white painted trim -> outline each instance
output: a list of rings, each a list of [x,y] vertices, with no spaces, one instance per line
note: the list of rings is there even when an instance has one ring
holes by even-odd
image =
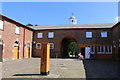
[[[41,33],[37,33],[37,38],[43,38],[43,33],[39,32]]]
[[[36,49],[41,49],[42,47],[41,43],[36,43]],[[40,48],[38,48],[38,44],[40,44]]]
[[[54,46],[54,43],[50,43],[50,49],[52,49],[56,48]],[[51,47],[52,44],[52,48]]]
[[[55,35],[54,34],[56,33],[52,32],[48,32],[48,38],[54,38]]]
[[[2,45],[5,46],[5,43]]]
[[[14,50],[11,51],[14,52]]]

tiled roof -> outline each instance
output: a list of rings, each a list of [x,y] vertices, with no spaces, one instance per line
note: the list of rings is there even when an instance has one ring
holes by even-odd
[[[108,23],[110,24],[86,24],[72,25],[57,25],[43,26],[28,26],[31,28],[35,30],[39,30],[48,29],[65,29],[78,28],[111,28],[116,24],[112,23]]]

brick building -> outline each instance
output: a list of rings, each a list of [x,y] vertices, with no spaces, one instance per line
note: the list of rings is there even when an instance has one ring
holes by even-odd
[[[35,57],[40,57],[40,55],[42,52],[42,48],[41,44],[44,42],[50,43],[51,52],[50,56],[53,57],[66,58],[70,57],[70,56],[67,49],[68,49],[68,45],[72,42],[74,42],[77,44],[77,48],[76,52],[78,53],[82,53],[83,56],[87,59],[93,58],[94,59],[120,59],[119,53],[120,51],[120,23],[114,24],[85,24],[77,25],[77,20],[74,16],[70,17],[70,19],[71,25],[63,25],[45,26],[29,26],[29,27],[24,25],[9,18],[2,15],[0,15],[1,16],[0,25],[0,50],[2,54],[1,53],[4,62],[5,61],[16,59],[19,59],[28,58],[32,56]],[[91,54],[95,56],[90,56]]]
[[[30,28],[22,24],[7,17],[2,15],[0,15],[0,43],[2,59],[3,61],[7,61],[17,59],[21,59],[31,57],[32,49],[32,39],[33,29]]]
[[[91,54],[95,56],[91,57],[97,59],[119,59],[118,57],[120,50],[119,52],[120,43],[119,45],[120,41],[119,42],[120,38],[120,28],[119,23],[115,25],[116,24],[85,24],[77,25],[76,19],[73,15],[71,18],[70,16],[70,20],[72,24],[73,25],[63,25],[45,26],[40,26],[34,27],[36,26],[30,27],[32,28],[36,31],[33,32],[33,57],[39,57],[42,52],[42,48],[41,44],[44,42],[46,42],[50,43],[51,53],[51,57],[55,57],[64,58],[70,57],[68,51],[67,52],[68,46],[71,42],[76,42],[77,44],[77,53],[81,52],[87,60],[88,59],[92,58],[90,57]]]

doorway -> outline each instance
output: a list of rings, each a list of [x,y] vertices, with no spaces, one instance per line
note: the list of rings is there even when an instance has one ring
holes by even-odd
[[[19,42],[17,41],[15,41],[14,46],[14,59],[19,59]]]
[[[90,49],[92,48],[88,47],[81,47],[81,56],[82,54],[85,59],[90,59]]]
[[[30,43],[26,44],[25,49],[25,58],[30,58],[30,44],[28,44]]]
[[[78,47],[77,42],[74,38],[70,37],[66,37],[62,39],[61,44],[61,58],[75,58],[77,56],[78,52]]]

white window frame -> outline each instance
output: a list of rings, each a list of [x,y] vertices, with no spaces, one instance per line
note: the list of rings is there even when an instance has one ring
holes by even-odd
[[[54,49],[54,43],[50,43],[50,49]],[[52,48],[51,46],[52,44]]]
[[[43,38],[43,33],[37,33],[37,38]]]
[[[112,53],[112,46],[110,47],[111,48],[111,52],[110,53],[109,46],[107,46],[108,52],[105,52],[105,46],[103,46],[103,52],[102,52],[102,46],[100,46],[100,52],[98,52],[98,54],[111,54]],[[98,46],[97,49],[99,49]],[[97,51],[98,51],[98,50]]]
[[[106,31],[102,31],[101,33],[101,37],[106,38],[108,37],[108,32]]]
[[[48,34],[48,38],[54,38],[54,32],[49,32]]]
[[[36,49],[41,49],[41,43],[36,43]],[[40,48],[38,48],[38,44],[40,44]]]
[[[107,46],[108,50],[109,51],[105,53],[107,54],[112,54],[112,46]],[[111,53],[110,51],[111,48]],[[109,50],[109,48],[110,48],[110,49]]]
[[[86,38],[92,38],[93,36],[92,32],[86,32]]]
[[[20,27],[18,26],[16,26],[15,31],[16,34],[20,34]]]
[[[0,30],[3,30],[3,26],[4,28],[3,23],[4,23],[1,19],[0,21]]]

